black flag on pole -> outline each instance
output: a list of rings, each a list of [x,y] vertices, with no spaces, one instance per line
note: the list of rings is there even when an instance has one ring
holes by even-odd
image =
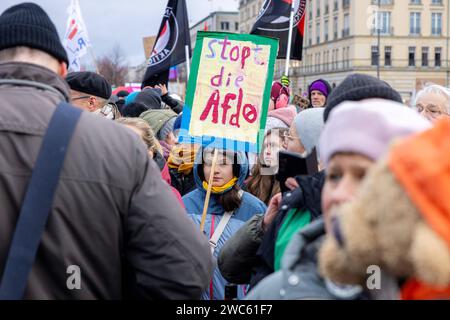
[[[149,86],[153,86],[159,83],[168,85],[169,71],[170,67],[174,66],[186,61],[185,46],[188,45],[189,49],[189,56],[191,53],[191,47],[187,11],[185,0],[169,0],[162,21],[151,55],[148,61],[148,66],[142,83],[142,87]]]
[[[279,39],[279,51],[277,59],[285,59],[287,56],[287,48],[289,32],[290,16],[292,1],[295,1],[294,6],[294,12],[291,53],[290,58],[296,60],[301,60],[302,58],[303,39],[306,15],[306,0],[266,0],[263,5],[252,29],[251,34],[274,37]]]

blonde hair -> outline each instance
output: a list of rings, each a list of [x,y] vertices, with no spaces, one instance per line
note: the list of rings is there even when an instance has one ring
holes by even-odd
[[[163,153],[162,148],[155,136],[153,131],[149,125],[145,120],[138,118],[132,118],[122,117],[124,118],[117,119],[116,122],[127,126],[133,127],[137,129],[141,132],[141,138],[149,150],[153,152],[153,153],[158,152],[161,154]]]

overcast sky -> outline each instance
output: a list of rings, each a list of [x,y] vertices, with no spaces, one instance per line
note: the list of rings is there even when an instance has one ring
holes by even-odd
[[[82,13],[93,47],[94,53],[97,57],[109,53],[115,44],[120,44],[131,66],[142,63],[145,59],[142,38],[146,36],[156,35],[158,31],[164,11],[168,1],[163,0],[79,0]],[[190,25],[194,24],[209,14],[211,10],[238,10],[238,0],[186,0]],[[27,0],[26,2],[33,2],[39,4],[50,16],[57,27],[61,40],[65,32],[67,17],[66,11],[71,0]],[[0,13],[11,6],[25,1],[14,0],[0,0]],[[86,56],[83,61],[90,58]]]

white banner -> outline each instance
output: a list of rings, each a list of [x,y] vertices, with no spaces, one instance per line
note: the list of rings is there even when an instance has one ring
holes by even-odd
[[[73,71],[80,71],[80,63],[79,59],[85,55],[88,51],[88,49],[91,45],[89,39],[88,33],[83,20],[78,0],[71,0],[70,6],[67,11],[69,16],[68,18],[65,36],[64,37],[63,44],[67,52],[69,59],[69,68]]]

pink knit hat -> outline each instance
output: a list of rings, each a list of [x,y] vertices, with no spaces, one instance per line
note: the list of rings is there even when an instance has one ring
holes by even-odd
[[[357,102],[343,102],[332,111],[328,120],[322,132],[320,140],[320,153],[322,162],[327,165],[333,155],[340,152],[352,152],[361,154],[373,160],[379,159],[387,149],[391,141],[395,138],[405,136],[428,129],[432,126],[430,122],[418,114],[416,111],[396,102],[382,99],[369,99]]]
[[[268,113],[268,117],[271,117],[276,118],[282,121],[286,124],[287,127],[290,127],[295,118],[297,114],[297,109],[293,106],[289,106],[287,107],[278,109],[271,111]]]

